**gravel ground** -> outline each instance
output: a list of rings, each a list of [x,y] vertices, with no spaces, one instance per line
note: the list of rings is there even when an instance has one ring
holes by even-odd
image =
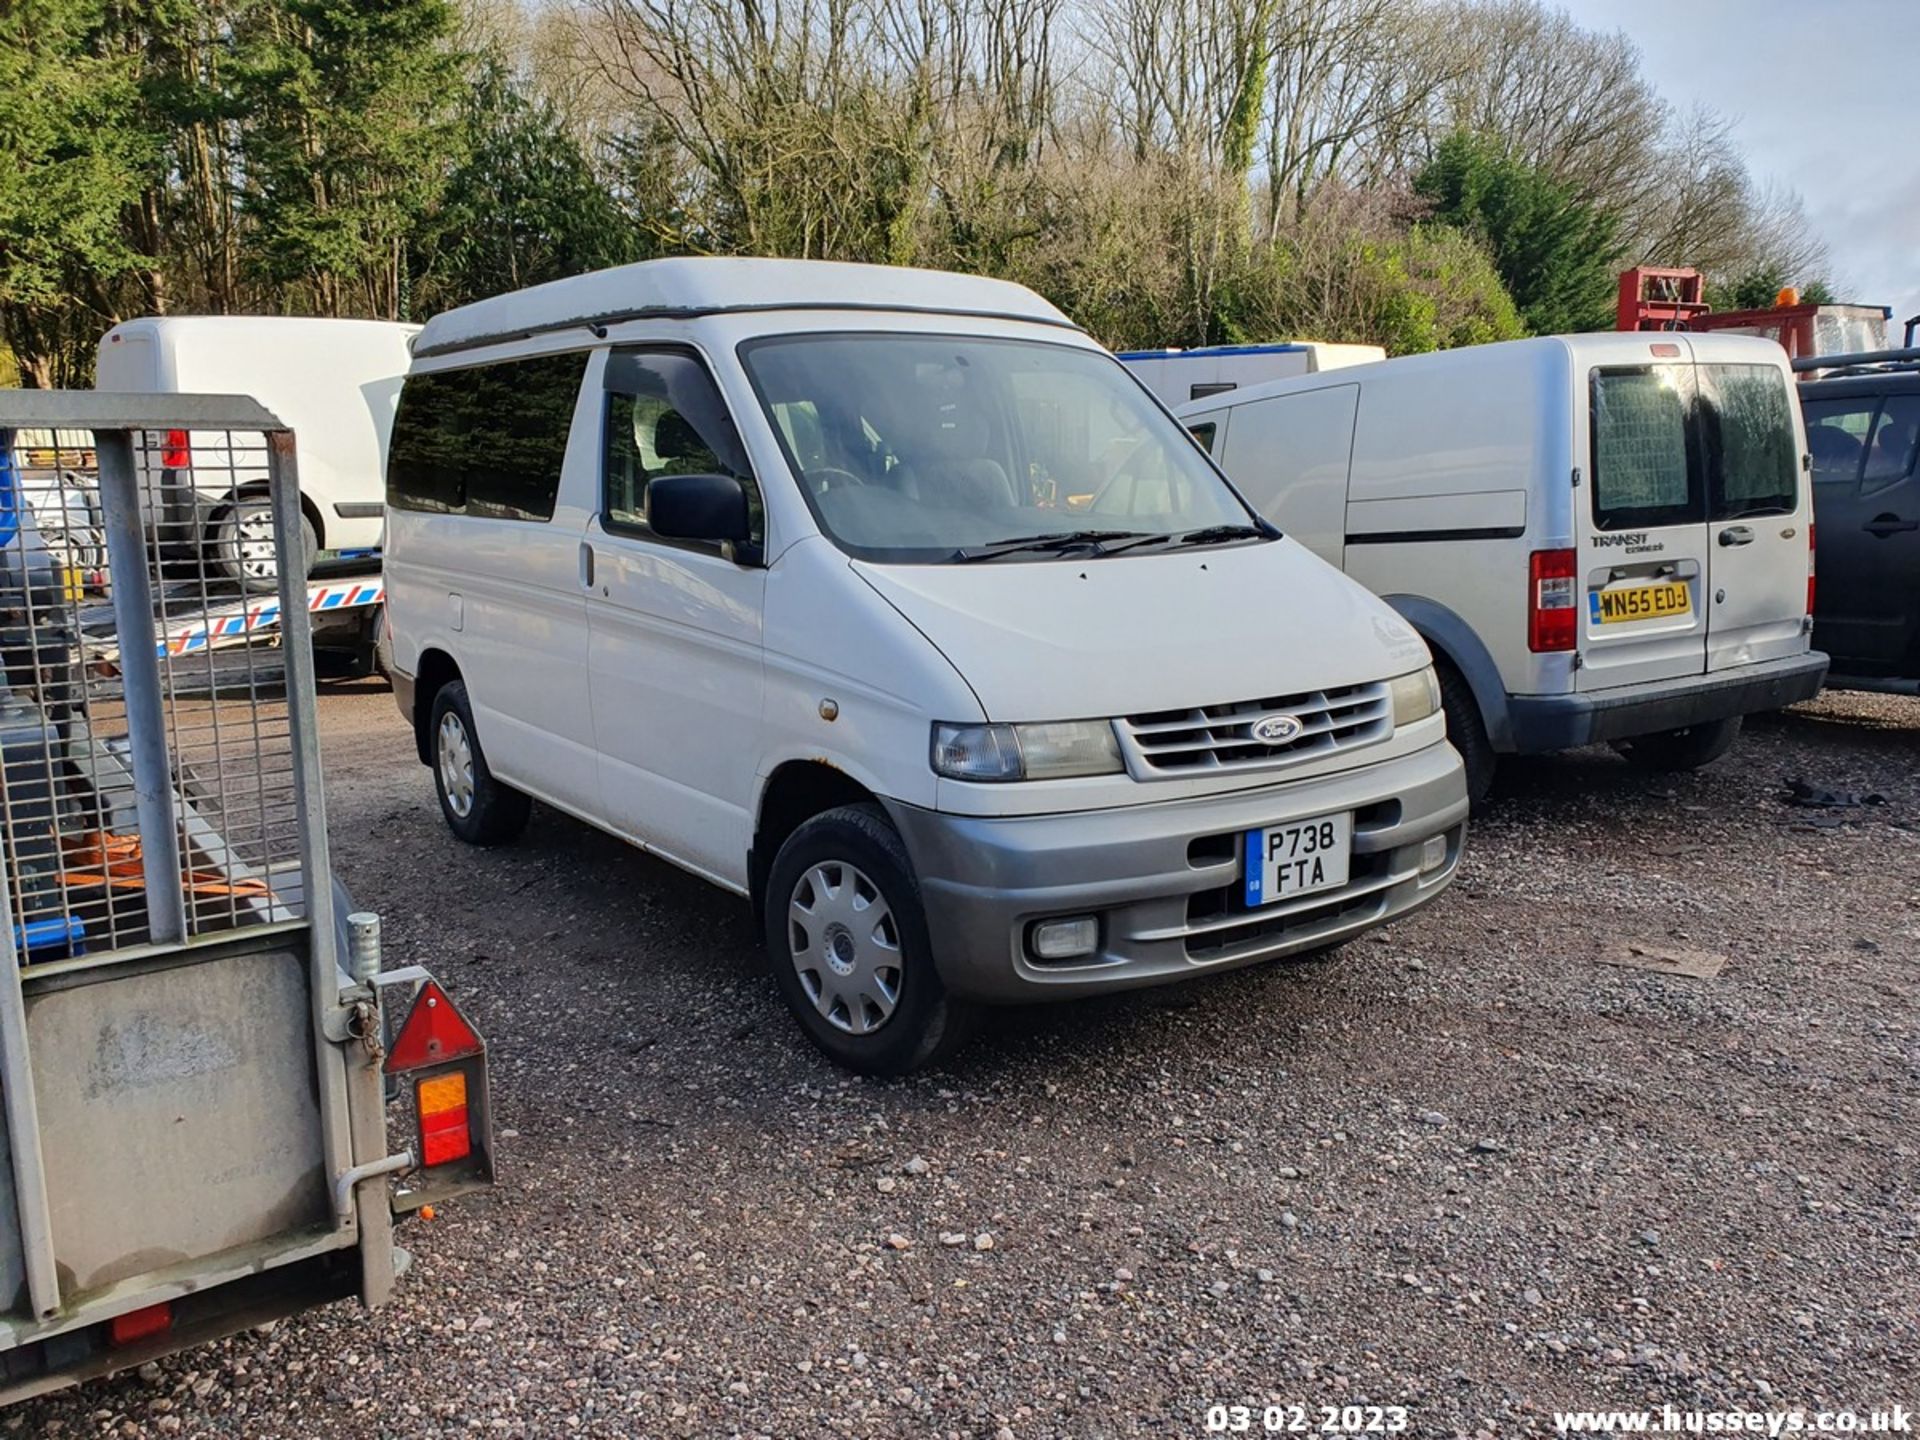
[[[519,847],[481,854],[450,839],[383,688],[331,686],[322,698],[336,864],[361,902],[383,911],[390,957],[424,962],[454,987],[491,1042],[502,1183],[405,1234],[418,1260],[394,1304],[372,1316],[346,1304],[7,1412],[0,1427],[26,1435],[443,1436],[1200,1436],[1210,1403],[1403,1404],[1418,1436],[1545,1432],[1555,1407],[1853,1408],[1920,1403],[1920,1133],[1914,1096],[1920,1076],[1920,701],[1838,695],[1753,724],[1732,756],[1696,776],[1644,778],[1602,750],[1509,765],[1454,891],[1432,908],[1325,961],[1280,965],[1117,1000],[1005,1013],[949,1070],[890,1084],[851,1079],[815,1056],[777,1003],[740,904],[581,825],[541,811]],[[1634,946],[1725,957],[1706,980],[1602,963]],[[1885,802],[1816,811],[1786,803],[1793,778]]]

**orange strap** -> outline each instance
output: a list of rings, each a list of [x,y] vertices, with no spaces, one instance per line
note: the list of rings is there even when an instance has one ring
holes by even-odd
[[[70,862],[76,867],[63,872],[61,882],[69,888],[100,886],[136,890],[145,888],[142,845],[139,837],[99,831],[82,836],[66,837],[63,842]],[[187,870],[182,873],[183,890],[193,895],[246,897],[272,897],[271,889],[262,879],[231,880],[219,872]]]

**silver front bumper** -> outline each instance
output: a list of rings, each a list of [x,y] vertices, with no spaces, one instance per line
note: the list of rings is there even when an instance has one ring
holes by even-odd
[[[949,990],[970,999],[1009,1002],[1082,995],[1162,983],[1313,949],[1343,940],[1424,904],[1441,892],[1456,870],[1469,809],[1462,768],[1454,748],[1443,742],[1416,753],[1339,774],[1217,796],[1109,810],[1008,818],[958,816],[887,802],[918,875],[936,963]],[[1342,811],[1354,812],[1353,865],[1347,886],[1250,911],[1242,899],[1245,831]],[[1100,918],[1100,947],[1091,957],[1065,962],[1036,961],[1028,952],[1028,930],[1036,920],[1093,914]],[[1419,868],[1424,841],[1445,835],[1445,861],[1424,875]]]

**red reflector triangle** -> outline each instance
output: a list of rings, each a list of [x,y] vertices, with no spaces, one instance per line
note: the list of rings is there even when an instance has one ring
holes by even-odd
[[[419,991],[385,1062],[385,1072],[392,1074],[434,1065],[480,1053],[483,1047],[480,1037],[460,1014],[437,982],[427,981]]]

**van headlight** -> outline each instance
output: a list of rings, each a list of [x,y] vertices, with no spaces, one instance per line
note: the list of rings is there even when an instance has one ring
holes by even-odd
[[[1430,665],[1422,670],[1398,677],[1390,683],[1393,719],[1396,727],[1412,723],[1429,717],[1441,708],[1440,688],[1435,668]]]
[[[1122,772],[1124,768],[1112,723],[1105,721],[1075,721],[1023,724],[934,724],[930,759],[935,773],[947,778],[976,782],[999,782],[1079,777]]]

